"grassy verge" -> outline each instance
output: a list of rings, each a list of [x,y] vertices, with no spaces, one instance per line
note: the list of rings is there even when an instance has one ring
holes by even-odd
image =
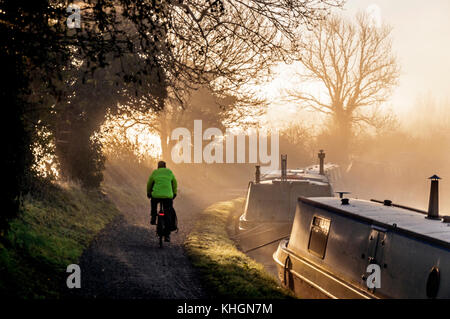
[[[198,267],[205,283],[214,296],[228,298],[286,298],[293,297],[291,293],[281,287],[264,269],[262,265],[256,262],[237,249],[234,243],[229,237],[226,229],[228,220],[236,211],[241,209],[244,199],[230,201],[217,203],[207,208],[201,215],[197,224],[185,242],[187,252],[194,266]]]
[[[114,205],[97,192],[87,193],[74,186],[61,187],[53,185],[50,190],[44,192],[38,196],[28,196],[24,202],[24,210],[21,215],[10,223],[10,229],[0,245],[0,296],[24,298],[60,298],[65,285],[67,275],[66,270],[67,265],[77,262],[83,251],[87,247],[98,232],[102,229],[120,213]]]

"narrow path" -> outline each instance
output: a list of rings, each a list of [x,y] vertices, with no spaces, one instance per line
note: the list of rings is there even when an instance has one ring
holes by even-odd
[[[171,240],[161,250],[155,230],[155,226],[150,227],[149,204],[138,208],[130,209],[121,207],[123,215],[103,230],[91,245],[83,254],[80,260],[80,266],[82,275],[81,282],[82,288],[76,290],[76,297],[89,298],[146,299],[152,298],[171,299],[186,299],[207,298],[208,296],[200,281],[197,271],[190,263],[184,251],[183,243],[195,223],[200,212],[208,205],[217,200],[221,200],[225,198],[211,198],[206,202],[193,203],[180,195],[174,202],[174,206],[177,212],[180,228],[178,233],[172,233]],[[225,197],[233,197],[229,195]]]
[[[194,223],[196,213],[201,212],[202,207],[191,205],[186,200],[176,198],[175,202],[180,228],[179,233],[173,233],[171,237],[171,243],[165,243],[163,249],[159,248],[158,239],[155,232],[155,226],[149,226],[149,207],[144,206],[134,211],[128,211],[122,208],[123,215],[105,229],[82,255],[80,262],[80,266],[82,273],[82,288],[77,291],[77,295],[88,298],[121,298],[131,299],[164,298],[185,299],[206,298],[207,294],[204,290],[195,269],[191,265],[183,249],[183,243]]]

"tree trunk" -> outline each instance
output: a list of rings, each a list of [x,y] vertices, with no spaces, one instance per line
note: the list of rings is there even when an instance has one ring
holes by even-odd
[[[333,130],[332,130],[336,153],[335,155],[337,160],[342,163],[344,163],[348,161],[350,153],[350,145],[352,137],[352,125],[351,116],[347,112],[343,111],[341,112],[337,112],[334,117]]]

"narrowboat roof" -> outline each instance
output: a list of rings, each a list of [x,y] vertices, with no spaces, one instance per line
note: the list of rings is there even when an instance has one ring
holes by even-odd
[[[444,223],[441,219],[437,220],[427,219],[426,215],[415,210],[384,205],[384,204],[371,201],[349,198],[349,205],[342,205],[341,199],[333,197],[317,197],[311,198],[299,197],[299,201],[309,205],[331,211],[339,214],[348,216],[371,223],[380,227],[391,229],[417,236],[437,242],[447,247],[450,247],[450,223]]]
[[[297,183],[300,182],[307,183],[324,186],[329,184],[328,179],[326,176],[319,175],[303,174],[294,175],[294,176],[288,174],[286,180],[288,182],[293,182]],[[265,179],[260,182],[262,184],[270,184],[274,183],[281,182],[281,178],[282,177],[278,176],[275,178],[269,179]]]
[[[320,168],[320,166],[318,165],[312,165],[310,166],[305,168],[304,171],[304,172],[312,174],[319,174]],[[324,164],[324,169],[325,171],[337,168],[340,167],[336,164],[328,163],[326,164]]]
[[[290,177],[294,179],[298,176],[304,176],[308,178],[323,178],[324,176],[319,174],[320,170],[319,165],[313,165],[305,168],[287,169],[288,178]],[[262,175],[261,177],[263,180],[267,180],[281,177],[281,170],[272,170]],[[325,171],[333,169],[338,167],[338,165],[329,163],[324,165],[324,169]]]
[[[328,183],[328,177],[325,175],[320,175],[319,173],[311,172],[305,172],[302,170],[294,171],[296,170],[289,170],[288,169],[286,178],[290,181],[315,181],[319,182]],[[281,180],[281,173],[276,174],[272,172],[270,174],[266,174],[260,178],[263,181]]]

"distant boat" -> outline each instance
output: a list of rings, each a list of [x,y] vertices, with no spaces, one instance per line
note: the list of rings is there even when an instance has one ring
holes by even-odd
[[[320,175],[314,171],[302,170],[287,170],[286,180],[282,180],[279,173],[274,173],[266,175],[259,183],[253,182],[249,182],[244,211],[239,220],[239,226],[241,231],[255,226],[260,223],[267,222],[282,222],[292,224],[294,217],[296,205],[296,200],[299,196],[314,197],[318,197],[333,196],[333,189],[326,175]]]
[[[293,223],[298,196],[311,197],[318,197],[333,196],[333,189],[331,181],[337,178],[339,169],[338,165],[332,164],[324,164],[322,161],[321,165],[314,165],[301,169],[287,169],[287,163],[284,164],[285,169],[273,171],[259,177],[257,171],[255,181],[249,182],[245,205],[243,214],[239,217],[239,230],[241,231],[250,229],[263,223],[286,223],[288,232]]]
[[[287,156],[282,156],[282,169],[273,171],[259,177],[258,167],[253,181],[249,182],[245,206],[243,213],[236,221],[234,238],[241,249],[257,261],[263,264],[268,271],[276,278],[277,272],[276,266],[273,260],[272,255],[280,240],[289,236],[293,223],[298,196],[333,196],[332,181],[338,180],[340,176],[339,167],[334,164],[325,164],[323,160],[326,153],[320,152],[321,165],[313,165],[305,168],[287,169]]]

